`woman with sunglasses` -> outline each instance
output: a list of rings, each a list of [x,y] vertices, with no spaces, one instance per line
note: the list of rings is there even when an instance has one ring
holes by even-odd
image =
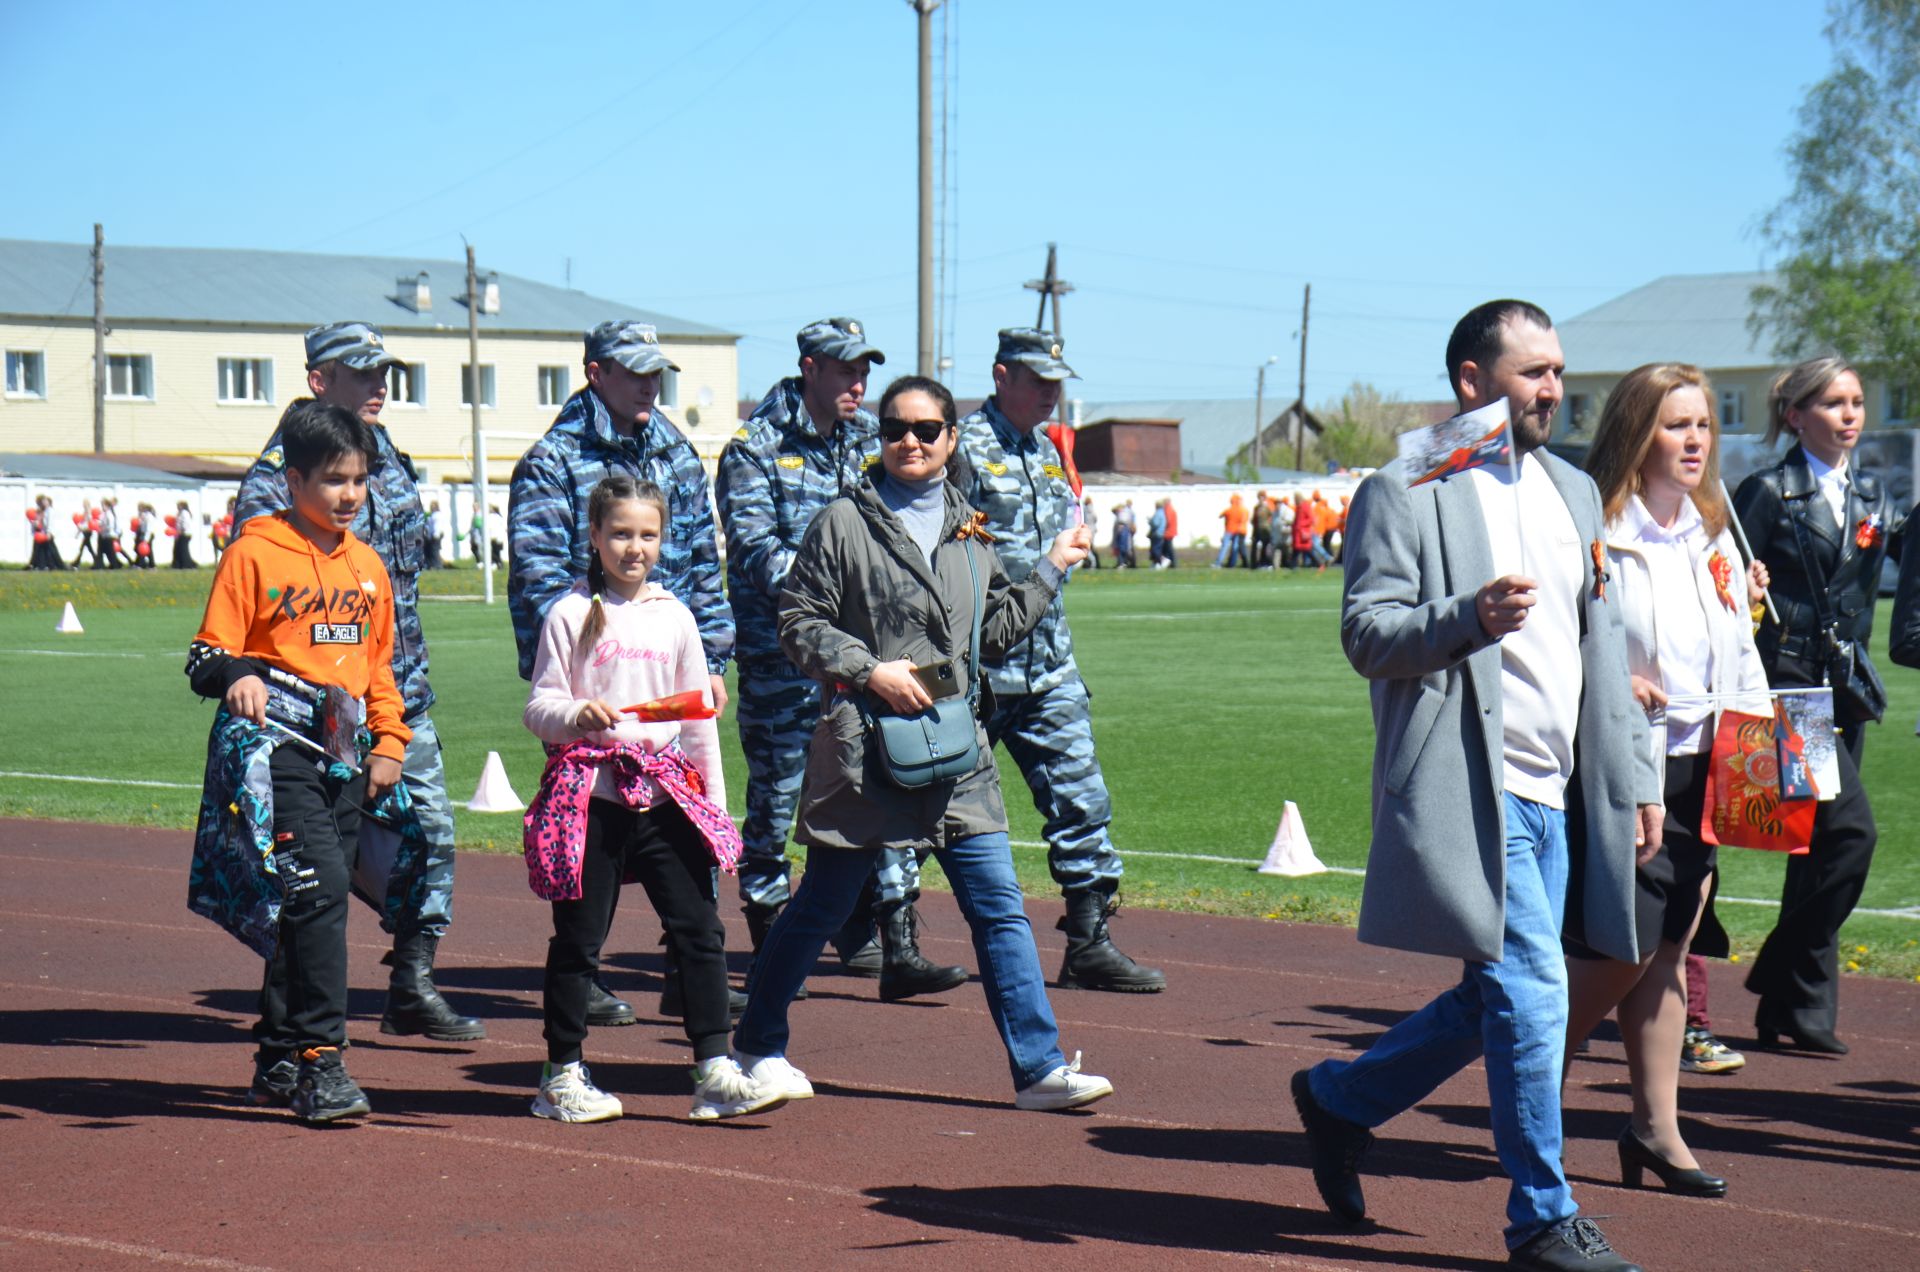
[[[978,722],[991,710],[990,690],[976,702],[974,767],[958,778],[910,790],[894,783],[881,760],[868,718],[877,711],[907,716],[970,692],[976,595],[983,595],[978,655],[989,660],[1017,643],[1038,623],[1071,568],[1085,558],[1091,538],[1083,526],[1064,531],[1027,582],[1011,586],[972,511],[945,476],[956,442],[956,409],[948,389],[931,379],[910,375],[893,381],[880,400],[881,464],[858,491],[827,506],[811,525],[789,572],[779,606],[781,645],[797,667],[821,681],[825,705],[811,742],[794,835],[809,851],[802,883],[767,935],[748,986],[749,1004],[734,1034],[740,1061],[756,1082],[796,1100],[814,1094],[806,1075],[787,1060],[789,1006],[827,941],[851,913],[879,849],[929,847],[940,861],[970,929],[989,1008],[1006,1048],[1019,1109],[1056,1110],[1086,1105],[1113,1092],[1107,1079],[1082,1073],[1064,1057],[1011,857],[1005,812],[992,753]]]

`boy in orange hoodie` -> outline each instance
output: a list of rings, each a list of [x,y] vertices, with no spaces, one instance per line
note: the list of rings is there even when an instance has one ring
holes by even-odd
[[[341,1064],[347,994],[347,899],[362,806],[383,796],[399,779],[409,731],[391,669],[394,616],[388,575],[377,554],[349,531],[364,499],[374,440],[354,413],[304,399],[291,406],[280,424],[291,507],[281,514],[250,520],[222,558],[186,670],[196,693],[221,699],[209,756],[208,789],[222,787],[237,825],[244,832],[243,799],[271,806],[270,860],[260,860],[252,842],[228,857],[207,858],[208,801],[203,801],[202,834],[197,837],[192,904],[269,955],[261,995],[252,1101],[290,1106],[303,1121],[322,1122],[369,1112],[368,1100]],[[222,760],[242,754],[242,774],[266,751],[272,794],[221,777],[234,771]],[[352,742],[362,715],[374,744],[363,760]],[[244,920],[225,911],[227,897],[254,902]]]

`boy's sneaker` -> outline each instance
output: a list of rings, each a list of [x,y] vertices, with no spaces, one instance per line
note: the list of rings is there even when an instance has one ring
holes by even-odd
[[[351,1116],[369,1114],[370,1105],[364,1093],[347,1073],[337,1047],[320,1047],[303,1050],[290,1106],[296,1116],[307,1122],[323,1123]]]
[[[693,1120],[715,1120],[734,1117],[780,1106],[789,1098],[783,1090],[764,1087],[747,1076],[732,1057],[723,1055],[700,1063],[694,1070],[695,1088],[689,1118]]]
[[[742,1053],[737,1056],[737,1062],[749,1080],[765,1090],[777,1093],[788,1100],[813,1098],[814,1090],[805,1073],[792,1065],[782,1056],[758,1056]]]
[[[569,1123],[598,1122],[620,1118],[624,1110],[619,1099],[597,1088],[592,1082],[590,1072],[583,1062],[576,1061],[556,1067],[549,1061],[544,1067],[538,1092],[531,1104],[531,1112],[536,1116]]]
[[[1083,1106],[1113,1094],[1114,1089],[1108,1078],[1080,1073],[1081,1053],[1076,1051],[1072,1063],[1057,1067],[1034,1084],[1016,1093],[1015,1106],[1021,1110],[1056,1111]]]
[[[291,1056],[282,1056],[270,1063],[256,1056],[254,1073],[248,1097],[250,1103],[257,1107],[286,1107],[290,1104],[297,1085],[299,1068]]]
[[[1705,1028],[1690,1028],[1685,1031],[1680,1060],[1680,1069],[1685,1072],[1711,1074],[1734,1072],[1745,1065],[1745,1057],[1724,1044]]]

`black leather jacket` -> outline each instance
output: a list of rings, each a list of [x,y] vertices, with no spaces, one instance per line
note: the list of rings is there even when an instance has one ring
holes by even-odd
[[[1920,523],[1913,520],[1914,515],[1920,514],[1920,505],[1916,505],[1908,519],[1908,525],[1914,531],[1903,535],[1898,583],[1892,617],[1889,652],[1893,661],[1903,666],[1920,668],[1920,542]]]
[[[1777,687],[1822,684],[1828,646],[1814,604],[1815,579],[1824,588],[1837,639],[1854,642],[1863,658],[1867,655],[1882,564],[1897,525],[1878,479],[1866,472],[1851,472],[1844,526],[1838,528],[1809,468],[1804,450],[1796,444],[1777,465],[1749,475],[1734,494],[1734,509],[1757,557],[1765,562],[1771,578],[1770,593],[1781,623],[1766,619],[1755,638],[1771,683]],[[1799,538],[1804,537],[1808,552],[1803,556]],[[1796,535],[1796,521],[1804,528],[1804,535]]]

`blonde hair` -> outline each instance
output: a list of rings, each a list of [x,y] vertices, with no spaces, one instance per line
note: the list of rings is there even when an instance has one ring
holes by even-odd
[[[1828,389],[1841,374],[1852,373],[1858,378],[1858,372],[1844,359],[1837,355],[1830,354],[1803,361],[1781,372],[1772,382],[1769,398],[1769,419],[1766,441],[1770,446],[1785,432],[1791,432],[1787,418],[1790,411],[1804,408]]]
[[[1653,442],[1662,405],[1670,394],[1684,388],[1697,388],[1705,398],[1711,441],[1699,485],[1691,496],[1710,536],[1716,536],[1728,526],[1730,517],[1720,478],[1719,460],[1721,433],[1715,398],[1709,379],[1698,366],[1676,363],[1653,363],[1633,369],[1608,395],[1584,465],[1601,493],[1604,520],[1611,522],[1621,514],[1630,496],[1644,493],[1642,470]]]

